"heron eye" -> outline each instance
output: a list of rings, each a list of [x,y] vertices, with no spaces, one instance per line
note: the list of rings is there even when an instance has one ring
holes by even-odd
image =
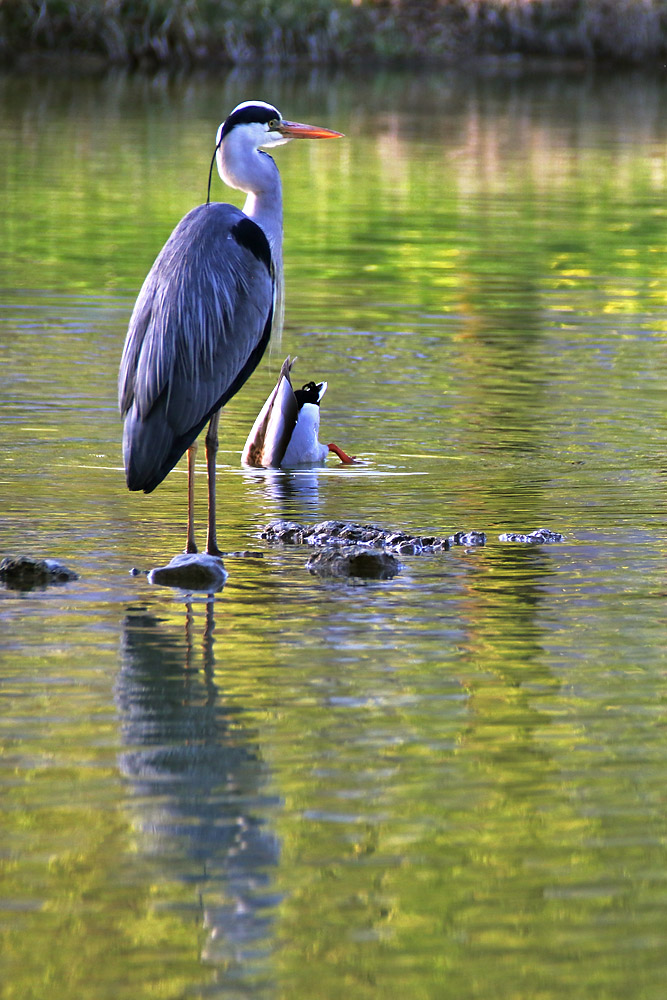
[[[272,119],[268,124],[268,129],[271,130],[277,130],[280,124],[280,120],[278,119]]]

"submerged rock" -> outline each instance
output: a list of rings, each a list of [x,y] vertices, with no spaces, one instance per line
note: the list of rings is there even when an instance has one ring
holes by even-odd
[[[148,582],[155,585],[167,586],[188,591],[204,591],[208,593],[221,590],[228,576],[221,558],[203,553],[182,553],[175,556],[168,565],[152,569],[148,574]]]
[[[376,525],[330,520],[308,526],[293,521],[277,520],[269,523],[261,530],[261,537],[270,542],[287,545],[307,544],[323,551],[309,558],[307,568],[313,572],[352,576],[371,576],[380,579],[395,575],[401,565],[392,557],[440,553],[455,547],[469,548],[485,546],[487,541],[485,532],[474,530],[456,532],[449,536],[424,536],[383,529]],[[507,533],[498,537],[501,542],[520,542],[528,544],[549,544],[563,541],[565,536],[544,527],[529,533]],[[394,562],[383,562],[382,557],[390,557]],[[369,558],[365,563],[361,558],[362,554]]]
[[[8,588],[19,590],[29,590],[67,582],[78,579],[78,574],[54,559],[37,559],[30,556],[22,555],[20,556],[6,556],[0,562],[0,578]]]
[[[261,537],[271,542],[290,545],[295,544],[306,544],[318,547],[324,547],[334,544],[338,546],[362,546],[369,549],[375,549],[400,555],[413,555],[445,551],[453,544],[483,544],[483,542],[457,542],[445,537],[431,536],[427,537],[413,536],[405,532],[385,530],[376,525],[329,520],[307,526],[291,521],[278,520],[269,523],[261,531]],[[476,535],[483,537],[482,533],[471,532],[466,534],[466,538]]]
[[[551,544],[561,542],[565,540],[565,536],[558,532],[554,532],[546,528],[539,528],[527,534],[512,532],[501,534],[498,541],[528,544]]]
[[[236,551],[231,551],[223,553],[224,558],[254,559],[263,559],[265,554],[261,551],[255,550],[240,550]]]
[[[298,523],[285,520],[277,520],[270,523],[263,528],[260,533],[260,537],[269,541],[276,541],[286,544],[302,544],[305,540],[304,527]]]
[[[486,543],[485,533],[476,531],[459,532],[449,537],[412,535],[406,532],[383,529],[376,525],[330,520],[307,526],[293,521],[278,520],[268,523],[261,531],[261,537],[270,542],[288,545],[307,544],[320,550],[307,561],[306,568],[317,574],[374,579],[389,579],[400,571],[400,563],[396,557],[445,552],[453,546],[480,546]]]
[[[394,556],[386,552],[355,545],[349,546],[330,545],[320,549],[310,557],[305,566],[312,573],[320,575],[383,580],[392,578],[399,572],[400,563]]]
[[[461,546],[465,547],[486,546],[486,533],[478,531],[468,531],[470,532],[459,531],[448,539],[450,546]]]

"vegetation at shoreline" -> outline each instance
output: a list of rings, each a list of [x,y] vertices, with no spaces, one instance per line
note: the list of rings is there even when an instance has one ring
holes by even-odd
[[[259,61],[272,63],[349,64],[371,62],[378,64],[446,63],[482,55],[515,55],[621,61],[635,65],[667,55],[667,5],[664,0],[299,0],[165,0],[0,0],[0,61],[6,65],[46,54],[92,57],[102,65],[119,65],[137,68],[231,66]]]

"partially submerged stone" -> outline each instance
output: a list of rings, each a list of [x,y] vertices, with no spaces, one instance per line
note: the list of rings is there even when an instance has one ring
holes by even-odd
[[[167,586],[188,591],[202,591],[210,593],[221,590],[228,576],[221,558],[204,553],[182,553],[175,556],[168,565],[152,569],[148,574],[148,582],[155,585]]]
[[[251,559],[263,559],[265,554],[264,552],[256,550],[239,550],[237,551],[230,551],[223,553],[225,558]]]
[[[344,546],[330,545],[317,550],[308,560],[306,567],[309,571],[318,575],[381,580],[390,579],[399,572],[400,562],[391,554],[361,546]]]
[[[284,520],[277,520],[270,523],[263,528],[260,533],[260,537],[269,541],[276,541],[285,544],[302,544],[305,540],[304,534],[306,530],[303,526],[295,522]]]
[[[8,588],[19,590],[29,590],[67,582],[78,579],[78,574],[56,560],[52,559],[39,559],[21,554],[20,556],[6,556],[0,562],[0,578]]]
[[[339,546],[362,546],[372,549],[377,549],[402,555],[413,555],[446,551],[450,546],[451,539],[436,536],[424,537],[411,535],[405,532],[385,530],[376,525],[329,520],[307,526],[292,521],[279,520],[268,523],[261,531],[261,537],[271,542],[290,545],[295,544],[306,544],[318,547],[323,547],[335,544]],[[479,542],[469,544],[484,544]]]
[[[485,546],[486,542],[486,533],[478,531],[468,531],[470,532],[459,531],[448,539],[450,546],[459,546],[468,547]]]
[[[441,553],[455,546],[468,548],[485,546],[486,534],[480,531],[459,531],[448,537],[414,535],[401,531],[383,529],[377,525],[330,520],[308,526],[293,521],[277,520],[269,523],[261,530],[261,537],[270,542],[288,545],[306,544],[322,550],[310,558],[307,564],[309,570],[330,575],[365,576],[381,579],[389,578],[399,572],[400,564],[394,557]]]
[[[310,545],[321,547],[335,542],[344,545],[352,545],[356,544],[379,548],[384,548],[383,531],[374,525],[362,525],[349,522],[326,521],[317,523],[311,527],[306,529],[305,541]]]
[[[528,544],[551,544],[564,541],[565,536],[558,532],[554,532],[546,528],[540,528],[526,534],[512,532],[501,534],[498,541]]]

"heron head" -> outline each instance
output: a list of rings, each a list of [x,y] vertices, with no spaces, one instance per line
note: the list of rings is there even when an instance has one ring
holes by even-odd
[[[341,133],[325,128],[285,120],[275,106],[261,101],[247,101],[240,104],[233,110],[219,129],[216,144],[217,148],[235,129],[243,129],[244,133],[256,147],[268,148],[283,144],[295,138],[330,138],[341,137]]]
[[[218,129],[214,154],[211,163],[207,201],[210,197],[211,174],[216,160],[221,178],[231,187],[247,191],[252,189],[244,185],[249,173],[257,163],[256,152],[260,149],[266,149],[283,144],[295,138],[338,138],[342,134],[325,128],[285,120],[275,106],[259,101],[247,101],[238,105]]]

